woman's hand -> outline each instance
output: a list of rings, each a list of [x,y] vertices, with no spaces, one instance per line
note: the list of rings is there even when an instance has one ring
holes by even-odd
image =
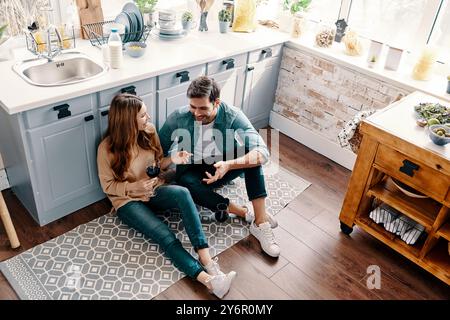
[[[192,155],[193,154],[186,151],[180,151],[176,153],[171,155],[171,161],[175,164],[185,164],[189,163],[190,158]]]
[[[155,186],[158,182],[159,178],[155,177],[156,178],[148,178],[142,179],[132,183],[127,184],[127,191],[129,195],[133,195],[136,196],[152,194]]]

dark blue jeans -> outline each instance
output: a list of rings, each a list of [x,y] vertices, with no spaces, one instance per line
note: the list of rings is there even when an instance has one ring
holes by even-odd
[[[223,178],[209,185],[208,185],[202,181],[206,177],[205,170],[214,175],[215,169],[213,165],[203,164],[191,164],[186,170],[178,179],[179,184],[189,189],[194,200],[194,202],[215,212],[220,205],[224,204],[228,207],[230,200],[212,190],[219,187],[243,174],[245,175],[245,184],[248,196],[250,201],[259,198],[267,196],[263,171],[261,166],[251,168],[232,170],[226,173]]]
[[[177,239],[175,235],[163,221],[156,216],[155,211],[165,210],[175,208],[180,209],[184,226],[191,242],[195,250],[209,247],[201,225],[199,215],[189,191],[185,188],[181,186],[171,185],[164,185],[159,187],[155,191],[155,195],[146,203],[139,201],[132,201],[119,208],[117,212],[120,219],[126,224],[144,234],[159,244],[165,253],[180,270],[189,276],[195,279],[200,272],[204,270],[200,263],[188,252],[183,248],[181,242]]]

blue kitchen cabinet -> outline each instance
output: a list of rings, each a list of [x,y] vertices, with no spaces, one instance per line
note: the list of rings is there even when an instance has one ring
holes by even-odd
[[[12,189],[37,222],[42,226],[103,198],[104,195],[99,186],[96,162],[96,142],[98,138],[97,121],[94,111],[96,107],[96,95],[92,94],[13,115],[6,115],[2,109],[0,132],[1,139],[0,143],[2,155],[5,161],[5,166]]]
[[[169,115],[174,111],[182,106],[190,104],[186,95],[190,82],[199,76],[205,75],[206,67],[204,64],[200,65],[173,72],[162,75],[158,77],[157,92],[158,113],[157,128],[160,129]]]
[[[243,103],[243,110],[256,129],[266,127],[269,123],[270,112],[274,104],[278,78],[281,56],[282,45],[279,45],[254,51],[249,54],[249,63],[247,64],[245,85]]]
[[[207,75],[213,78],[218,84],[221,89],[221,100],[230,105],[233,105],[241,109],[242,109],[243,96],[244,92],[245,76],[246,74],[245,69],[247,61],[247,53],[229,57],[212,62],[207,64]]]

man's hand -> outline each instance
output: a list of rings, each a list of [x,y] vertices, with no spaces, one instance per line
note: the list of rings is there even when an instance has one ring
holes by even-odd
[[[222,179],[224,175],[228,172],[230,168],[228,164],[227,163],[223,161],[220,161],[216,163],[215,162],[214,166],[216,169],[214,176],[209,173],[210,172],[205,172],[205,173],[208,178],[205,178],[202,180],[208,184],[210,184],[215,182],[218,180]]]
[[[179,151],[171,156],[171,159],[173,163],[178,165],[181,164],[185,164],[189,163],[190,158],[192,155],[193,154],[186,151]]]

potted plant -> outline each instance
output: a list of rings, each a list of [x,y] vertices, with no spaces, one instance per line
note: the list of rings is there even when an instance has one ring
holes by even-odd
[[[188,11],[187,11],[185,12],[184,12],[181,19],[182,23],[183,29],[188,31],[192,29],[193,21],[193,16],[192,12]]]
[[[153,15],[155,7],[158,1],[159,0],[135,0],[135,2],[139,9],[143,15],[145,25],[152,27],[154,26],[154,22]]]
[[[228,10],[224,9],[220,10],[218,15],[220,31],[221,33],[225,33],[228,31],[229,25],[231,21],[231,14]]]
[[[447,86],[447,91],[446,91],[449,95],[450,93],[450,75],[448,75],[447,78],[448,81]]]
[[[368,67],[370,68],[374,68],[375,65],[377,60],[375,55],[373,55],[370,59],[368,63]]]
[[[308,8],[311,2],[311,0],[294,0],[290,6],[290,12],[293,16],[293,20],[291,32],[291,36],[294,38],[298,38],[299,37],[304,33],[305,25],[305,20],[304,13]]]

